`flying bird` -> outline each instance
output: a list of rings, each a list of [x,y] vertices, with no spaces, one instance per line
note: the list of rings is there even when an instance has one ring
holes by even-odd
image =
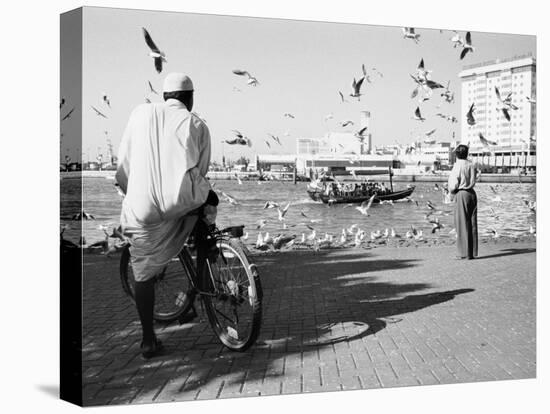
[[[342,127],[345,127],[349,125],[354,125],[354,122],[350,120],[346,120],[341,122],[338,124]]]
[[[537,101],[533,98],[528,96],[526,96],[526,100],[531,104],[535,104],[536,102]]]
[[[110,109],[111,107],[110,101],[106,93],[103,93],[102,98],[103,101]]]
[[[415,31],[415,29],[411,27],[404,27],[402,28],[403,36],[406,39],[411,39],[415,41],[415,43],[418,43],[419,42],[420,34],[416,34]]]
[[[498,145],[498,143],[493,141],[491,141],[485,138],[481,132],[478,134],[480,141],[483,146],[489,148],[490,144],[492,146],[494,146]]]
[[[151,93],[158,95],[158,93],[154,88],[150,81],[148,81],[148,84],[150,92]]]
[[[74,107],[60,120],[63,121],[69,118],[75,109],[75,107]]]
[[[455,48],[458,46],[463,46],[464,44],[464,39],[455,31],[452,32],[456,33],[450,39],[453,44],[454,49]]]
[[[285,113],[283,116],[285,117],[294,119],[296,117],[292,114],[290,113]]]
[[[463,49],[460,55],[461,60],[465,57],[468,52],[474,52],[475,48],[472,45],[471,37],[471,33],[467,32],[464,43],[462,45]]]
[[[368,211],[370,208],[373,202],[376,195],[372,195],[368,201],[366,200],[362,202],[360,206],[356,207],[357,210],[363,215],[369,216],[368,215]]]
[[[247,79],[247,84],[254,87],[258,85],[260,83],[259,82],[256,77],[252,76],[248,71],[238,69],[234,69],[232,72],[236,75],[241,76],[247,76],[248,80]]]
[[[434,134],[437,129],[433,129],[425,133],[425,136],[428,137],[429,137]]]
[[[426,70],[423,58],[421,58],[421,60],[417,68],[417,73],[419,78],[422,79],[427,80],[429,75],[432,71],[430,70]]]
[[[341,99],[342,104],[343,103],[348,101],[344,98],[344,97],[343,93],[340,91],[338,92]]]
[[[62,97],[60,101],[60,105],[59,108],[61,109],[65,103],[66,101],[64,97]]]
[[[237,145],[235,144],[242,145],[246,145],[250,147],[252,146],[252,143],[250,139],[238,131],[237,130],[233,130],[233,131],[237,137],[232,140],[225,140],[226,143],[230,145]]]
[[[364,142],[363,141],[365,137],[364,133],[366,132],[367,128],[366,126],[365,126],[358,131],[354,133],[354,136],[359,139],[360,142]]]
[[[426,120],[426,118],[423,118],[421,114],[420,109],[421,108],[417,107],[414,113],[414,115],[413,119],[415,120],[422,121],[422,122]]]
[[[145,103],[150,104],[151,104],[151,100],[146,97],[145,98]]]
[[[349,96],[358,98],[359,101],[362,94],[360,92],[361,87],[363,82],[365,78],[364,77],[360,79],[357,82],[355,78],[354,78],[351,87],[352,85],[352,92]]]
[[[161,74],[163,67],[163,62],[166,62],[165,53],[160,50],[156,45],[152,39],[150,35],[146,29],[142,27],[143,34],[147,45],[150,49],[149,56],[153,58],[156,71]]]
[[[96,115],[106,118],[109,118],[93,106],[90,107],[95,111]]]
[[[279,137],[269,133],[267,135],[270,137],[276,142],[280,145],[282,146],[281,141],[280,143],[280,139]]]
[[[449,89],[450,83],[450,79],[447,84],[447,86],[444,92],[442,94],[441,92],[441,97],[445,97],[444,98],[447,103],[453,103],[454,101],[454,93],[452,93]]]
[[[277,208],[278,214],[278,219],[279,221],[283,221],[286,214],[290,206],[290,203],[286,203],[288,204],[281,210],[278,206]]]
[[[475,119],[473,115],[475,110],[475,103],[472,103],[466,115],[468,125],[474,126],[476,123]]]
[[[221,193],[223,197],[224,197],[226,201],[233,205],[238,205],[239,203],[235,198],[228,194],[222,191]]]

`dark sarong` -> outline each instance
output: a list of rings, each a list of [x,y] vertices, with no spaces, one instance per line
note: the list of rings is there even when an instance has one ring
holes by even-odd
[[[471,190],[459,190],[455,197],[456,201],[455,212],[455,226],[457,234],[457,247],[459,256],[468,258],[477,257],[478,253],[478,240],[477,217],[477,197],[475,192],[472,188]]]

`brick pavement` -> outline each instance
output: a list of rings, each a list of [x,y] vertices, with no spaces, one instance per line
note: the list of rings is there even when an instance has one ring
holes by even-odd
[[[475,261],[453,261],[454,246],[333,250],[316,252],[288,252],[256,257],[264,289],[264,319],[258,344],[245,353],[233,353],[222,347],[212,333],[205,315],[189,324],[156,325],[167,351],[163,356],[144,363],[139,356],[140,328],[134,305],[123,295],[118,276],[118,257],[86,255],[84,259],[84,313],[83,352],[84,404],[89,405],[158,402],[343,390],[510,379],[533,378],[536,374],[535,318],[535,241],[522,241],[517,243],[483,244],[479,251],[485,256]]]

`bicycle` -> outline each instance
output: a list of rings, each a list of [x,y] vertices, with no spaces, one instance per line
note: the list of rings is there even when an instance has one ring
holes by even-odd
[[[155,276],[155,300],[154,319],[160,322],[170,323],[177,320],[184,324],[190,310],[195,311],[194,304],[196,297],[200,298],[212,329],[223,345],[231,350],[243,352],[253,345],[259,335],[262,316],[262,302],[263,294],[259,276],[256,266],[250,262],[238,239],[243,235],[243,226],[234,226],[219,230],[214,226],[209,227],[199,219],[188,241],[179,253],[166,266],[161,273]],[[120,270],[121,281],[124,292],[135,302],[133,287],[134,278],[131,271],[129,246],[126,246],[121,255]]]

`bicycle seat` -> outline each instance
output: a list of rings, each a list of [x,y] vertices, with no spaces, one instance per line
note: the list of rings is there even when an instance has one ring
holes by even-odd
[[[244,225],[240,225],[238,226],[231,226],[223,229],[221,232],[224,233],[231,235],[231,237],[237,238],[242,237],[244,233],[243,230],[245,226]]]

